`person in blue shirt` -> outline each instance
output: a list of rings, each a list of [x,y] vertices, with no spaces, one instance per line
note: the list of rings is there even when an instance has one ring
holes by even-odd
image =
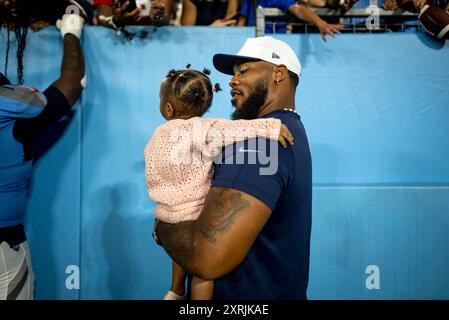
[[[80,44],[80,38],[84,21],[83,17],[73,14],[65,14],[58,23],[64,46],[63,58],[60,77],[42,93],[31,86],[17,85],[12,85],[4,75],[0,74],[0,300],[33,299],[34,278],[29,251],[23,224],[28,198],[28,188],[33,166],[33,145],[38,134],[69,113],[80,95],[82,90],[82,80],[84,76],[84,59]]]
[[[259,0],[257,5],[266,8],[278,8],[286,13],[289,12],[299,19],[315,25],[319,30],[323,41],[327,41],[326,35],[328,34],[334,38],[343,28],[343,26],[338,24],[329,24],[323,20],[305,5],[303,4],[298,4],[296,0]],[[254,0],[243,0],[243,4],[240,11],[241,15],[238,20],[237,25],[240,26],[255,26],[255,17]],[[272,24],[266,24],[265,33],[285,33],[286,29],[285,18],[283,24],[282,21],[277,21],[278,27],[275,31]]]
[[[301,65],[295,53],[288,44],[270,37],[249,38],[237,55],[216,54],[213,59],[215,69],[233,76],[230,82],[232,103],[235,108],[232,119],[278,118],[287,125],[293,136],[293,145],[287,148],[278,148],[277,143],[262,139],[250,140],[232,145],[223,150],[221,157],[217,158],[211,187],[202,212],[197,220],[172,224],[157,222],[153,236],[176,262],[189,273],[215,282],[214,299],[306,299],[309,273],[312,186],[311,157],[306,133],[299,114],[295,110],[295,94],[301,72]]]

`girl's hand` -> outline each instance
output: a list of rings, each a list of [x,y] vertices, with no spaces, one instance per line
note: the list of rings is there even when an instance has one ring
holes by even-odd
[[[281,124],[281,128],[279,138],[278,140],[281,145],[285,148],[287,148],[287,142],[289,145],[293,145],[293,137],[287,126],[285,124]]]

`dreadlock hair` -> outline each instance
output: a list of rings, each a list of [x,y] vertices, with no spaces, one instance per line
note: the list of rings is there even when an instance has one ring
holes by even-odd
[[[167,78],[165,94],[167,101],[173,102],[178,107],[177,111],[179,114],[193,117],[198,116],[202,116],[210,107],[212,102],[214,89],[208,76],[211,72],[205,68],[202,72],[195,70],[188,69],[182,70],[177,70],[171,69],[165,78]],[[189,68],[190,64],[186,67]]]
[[[10,33],[12,28],[18,44],[16,55],[17,59],[17,68],[18,80],[19,84],[23,84],[23,57],[26,45],[26,39],[28,31],[29,21],[32,13],[27,10],[27,5],[25,0],[16,0],[15,4],[15,8],[17,16],[13,17],[10,12],[9,13],[10,8],[5,8],[2,6],[0,6],[0,26],[5,26],[7,30],[7,35],[6,56],[4,68],[4,75],[7,76],[7,72],[9,56],[10,42]]]

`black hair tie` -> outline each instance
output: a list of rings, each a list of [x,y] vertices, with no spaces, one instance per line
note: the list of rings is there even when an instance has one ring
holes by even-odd
[[[167,75],[166,77],[173,81],[178,75],[176,70],[172,69],[171,69]]]
[[[221,87],[220,87],[219,83],[216,83],[214,86],[214,87],[213,91],[216,92],[222,91]]]
[[[210,75],[211,71],[209,69],[205,68],[204,68],[202,73],[208,76]]]

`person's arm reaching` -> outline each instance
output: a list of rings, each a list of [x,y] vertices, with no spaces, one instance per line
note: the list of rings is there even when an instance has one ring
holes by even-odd
[[[98,24],[108,28],[114,29],[122,27],[137,22],[141,19],[140,13],[140,9],[137,8],[130,12],[126,11],[130,4],[129,0],[122,5],[117,1],[115,1],[115,9],[112,5],[106,4],[95,5],[95,8],[97,12]]]
[[[225,275],[237,267],[243,260],[260,232],[271,215],[271,209],[265,204],[249,194],[230,188],[212,187],[206,199],[204,208],[199,218],[195,221],[182,222],[175,224],[170,224],[158,222],[156,232],[159,239],[170,256],[177,262],[189,273],[207,280],[212,280]]]
[[[237,26],[245,26],[247,21],[247,17],[245,16],[240,16],[238,19]]]
[[[81,36],[84,19],[77,15],[73,14],[65,14],[62,19],[57,21],[57,26],[60,30],[64,45],[60,77],[42,93],[45,97],[45,106],[42,112],[35,117],[16,121],[13,131],[14,137],[19,141],[23,143],[29,143],[34,138],[36,134],[70,113],[73,106],[76,102],[80,95],[82,90],[82,81],[85,69],[84,64],[84,58],[79,39]]]
[[[192,26],[196,24],[197,13],[197,9],[195,5],[193,4],[191,0],[183,0],[182,3],[182,10],[181,25],[186,26]]]
[[[323,20],[310,9],[306,6],[301,4],[294,4],[288,7],[288,11],[300,19],[313,24],[319,29],[323,41],[327,42],[326,35],[329,34],[335,39],[335,33],[339,33],[343,29],[342,25],[329,24]]]
[[[61,67],[61,74],[58,80],[57,80],[51,85],[63,93],[72,107],[80,96],[82,89],[81,81],[83,78],[85,69],[83,52],[82,52],[79,39],[75,36],[71,34],[66,34],[64,37],[64,52]]]
[[[234,19],[238,12],[238,0],[228,0],[226,15],[225,14],[224,20],[229,20]]]
[[[246,26],[248,18],[250,15],[251,10],[253,10],[251,3],[252,0],[243,0],[242,5],[240,9],[240,15],[237,22],[237,26]]]
[[[152,3],[152,7],[150,15],[153,21],[153,24],[157,26],[166,26],[170,24],[170,20],[172,16],[173,12],[174,0],[153,0]]]
[[[111,19],[113,15],[113,9],[111,5],[104,4],[94,5],[96,12],[98,24],[104,27],[111,28],[113,27],[109,24],[109,19]]]
[[[85,69],[84,62],[84,57],[80,43],[80,39],[84,22],[83,18],[75,14],[65,14],[62,19],[57,21],[57,26],[60,30],[64,45],[63,57],[61,67],[61,76],[52,85],[64,94],[71,106],[73,106],[81,94],[82,88],[81,80],[84,78]]]

